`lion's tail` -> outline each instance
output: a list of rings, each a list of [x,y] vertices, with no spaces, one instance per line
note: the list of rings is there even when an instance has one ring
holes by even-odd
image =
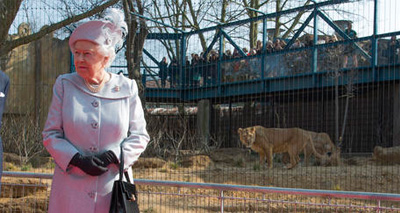
[[[314,144],[313,139],[311,135],[311,133],[307,133],[309,137],[309,140],[308,140],[312,149],[312,150],[314,154],[317,158],[322,159],[324,158],[324,155],[319,154],[316,150]]]

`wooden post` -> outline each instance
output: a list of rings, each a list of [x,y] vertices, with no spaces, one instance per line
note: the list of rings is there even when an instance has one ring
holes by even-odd
[[[200,100],[198,103],[197,122],[197,131],[200,137],[201,144],[208,145],[209,138],[210,132],[210,101],[208,100]]]

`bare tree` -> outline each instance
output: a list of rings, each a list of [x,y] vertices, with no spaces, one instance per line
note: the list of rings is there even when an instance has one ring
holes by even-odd
[[[294,6],[303,6],[311,4],[311,0],[304,1],[274,0],[276,1],[270,0],[263,1],[255,0],[242,0],[240,1],[235,1],[237,4],[242,6],[243,10],[245,10],[248,17],[250,18],[254,18],[262,14],[267,14],[267,8],[274,6],[274,11],[269,11],[269,13],[273,12],[278,13],[287,9]],[[293,33],[294,29],[300,22],[302,16],[304,15],[305,11],[300,11],[293,15],[289,15],[285,14],[285,21],[282,21],[282,15],[277,15],[274,20],[275,24],[274,29],[275,27],[273,38],[279,37],[286,38]],[[259,32],[259,22],[251,22],[249,28],[249,38],[250,48],[254,47],[257,40],[257,36]],[[285,28],[286,32],[280,37],[281,28]]]
[[[177,0],[173,1],[161,0],[152,0],[152,6],[147,8],[146,11],[150,17],[154,20],[153,24],[151,28],[155,28],[158,32],[163,33],[179,33],[184,30],[189,28],[192,29],[200,29],[199,27],[198,18],[193,21],[188,17],[188,10],[191,15],[195,15],[193,10],[193,6],[190,0],[185,0],[181,1]],[[180,44],[179,40],[163,40],[159,42],[161,42],[166,49],[168,54],[169,58],[178,58],[180,53],[175,50],[180,50]],[[207,46],[203,35],[201,41],[202,45]],[[203,4],[201,1],[199,4]]]
[[[110,0],[100,5],[95,5],[90,9],[80,14],[69,17],[63,20],[45,27],[35,33],[21,37],[17,39],[13,40],[7,40],[9,30],[12,24],[16,17],[17,13],[20,9],[21,4],[25,0],[0,0],[0,56],[4,56],[12,50],[17,47],[31,42],[39,39],[52,32],[70,24],[76,22],[100,12],[109,7],[117,3],[120,0]]]
[[[200,25],[201,19],[198,19],[200,11],[200,9],[196,10],[193,5],[192,0],[187,0],[187,2],[189,9],[191,17],[191,28],[194,29],[201,29]],[[206,38],[205,38],[203,33],[200,33],[199,36],[201,44],[203,51],[204,51],[207,49]],[[202,6],[198,7],[201,8],[201,7]]]
[[[222,3],[217,1],[199,1],[185,0],[181,1],[177,0],[173,1],[159,0],[152,0],[152,6],[148,8],[146,12],[155,20],[170,25],[171,27],[155,23],[155,29],[156,27],[160,33],[179,33],[179,30],[185,31],[188,30],[199,30],[205,27],[203,26],[227,23],[235,19],[233,19],[228,16],[227,9],[229,2],[228,0],[223,0]],[[170,58],[174,58],[179,57],[180,52],[176,52],[177,48],[179,50],[180,43],[177,41],[165,40],[160,42],[165,46]],[[207,49],[207,40],[210,39],[201,32],[198,35],[203,52]]]
[[[10,52],[8,51],[2,51],[3,47],[8,36],[8,31],[14,20],[18,11],[23,0],[0,0],[0,51],[0,55],[1,55],[5,54],[2,52]]]
[[[141,0],[123,0],[123,6],[126,19],[128,27],[128,34],[126,40],[126,52],[125,52],[127,63],[129,78],[135,79],[138,85],[139,91],[139,95],[141,98],[144,105],[144,97],[143,99],[144,88],[141,82],[140,64],[142,57],[142,53],[145,40],[148,33],[147,25],[145,20],[138,17],[135,14],[143,15],[144,11],[143,4]]]
[[[261,4],[259,0],[242,0],[243,4],[249,17],[250,18],[254,18],[258,16],[259,15],[258,12],[248,9],[250,8],[254,8],[252,9],[258,10],[263,6],[270,2],[270,0],[265,1],[262,3]],[[252,22],[250,23],[249,36],[250,44],[250,48],[253,48],[256,44],[258,32],[258,22]]]

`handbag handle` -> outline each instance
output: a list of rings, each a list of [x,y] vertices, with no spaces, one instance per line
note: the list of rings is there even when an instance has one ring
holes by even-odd
[[[123,173],[124,174],[127,181],[128,182],[130,182],[130,179],[127,171],[124,172],[123,169],[124,171],[124,156],[122,143],[120,147],[121,149],[120,161],[119,172],[119,181],[122,181],[123,177]]]

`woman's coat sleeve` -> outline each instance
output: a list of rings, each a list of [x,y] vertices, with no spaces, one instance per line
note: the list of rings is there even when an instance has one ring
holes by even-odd
[[[136,82],[132,80],[133,84],[132,85],[133,96],[129,97],[129,108],[130,106],[129,115],[129,128],[128,137],[124,139],[121,145],[123,147],[124,155],[124,169],[131,167],[138,159],[141,153],[145,150],[150,138],[147,132],[146,127],[146,122],[144,117],[144,113],[141,101],[138,95],[138,90]],[[121,151],[120,147],[114,147],[112,150],[116,155],[119,159]]]
[[[63,127],[62,113],[63,103],[63,85],[62,78],[58,77],[54,85],[53,90],[53,94],[52,101],[50,106],[47,120],[45,124],[44,129],[42,133],[43,139],[43,143],[47,150],[54,159],[56,164],[64,171],[68,171],[67,170],[69,163],[72,158],[78,151],[68,140],[64,138]]]

